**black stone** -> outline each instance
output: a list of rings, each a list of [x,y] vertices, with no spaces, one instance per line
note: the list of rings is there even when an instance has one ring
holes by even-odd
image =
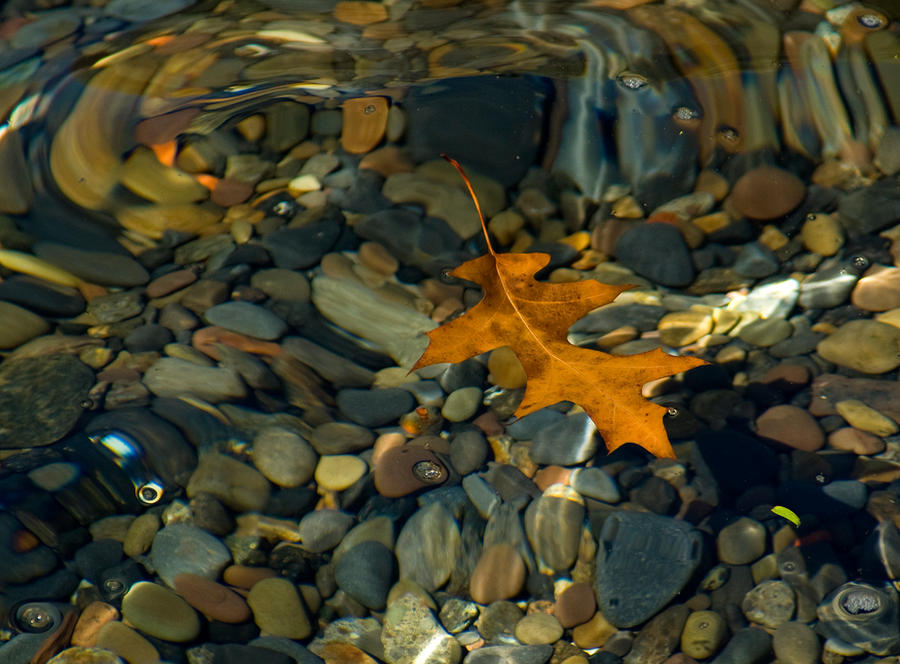
[[[700,432],[697,438],[697,448],[703,461],[709,469],[709,474],[723,491],[738,494],[750,487],[761,484],[774,484],[777,471],[777,456],[771,448],[754,438],[736,431],[726,430]]]
[[[841,199],[838,206],[840,220],[851,237],[871,234],[897,222],[900,217],[900,185],[895,177],[887,177],[868,186],[852,192]]]
[[[335,565],[335,579],[338,587],[369,609],[380,610],[385,607],[388,593],[396,577],[396,562],[393,552],[379,541],[364,541],[345,552]]]
[[[337,392],[336,402],[342,414],[355,423],[368,427],[375,427],[395,422],[402,415],[415,408],[415,399],[409,391],[399,388],[367,389],[344,389]]]
[[[288,269],[305,269],[317,264],[324,254],[328,253],[334,245],[340,234],[340,225],[329,221],[320,221],[301,228],[277,230],[264,236],[262,242],[271,255],[277,267]]]
[[[669,518],[645,513],[616,511],[605,520],[599,536],[595,589],[600,610],[610,623],[621,628],[635,626],[651,618],[682,590],[698,568],[703,554],[703,541],[700,533],[687,523]]]
[[[674,287],[688,286],[694,279],[694,271],[689,249],[679,230],[675,227],[659,223],[639,223],[627,230],[618,240],[615,251],[617,259],[626,266],[657,284]]]
[[[653,513],[664,515],[669,515],[675,510],[678,499],[678,494],[674,487],[663,479],[656,476],[651,476],[641,483],[629,493],[629,500],[645,507]]]
[[[138,327],[128,333],[124,340],[125,346],[130,352],[135,352],[158,351],[173,340],[173,336],[170,330],[162,325],[154,324],[147,324]]]
[[[487,375],[487,368],[483,363],[473,359],[468,359],[461,362],[450,364],[438,378],[438,382],[442,389],[448,394],[458,389],[466,387],[482,387]]]
[[[77,316],[85,310],[86,302],[77,289],[52,283],[26,275],[14,275],[0,282],[0,300],[18,304],[42,315],[57,317],[72,317]]]
[[[407,209],[393,208],[379,211],[366,217],[355,225],[355,231],[360,237],[381,243],[402,264],[409,265],[419,268],[428,274],[439,275],[443,268],[451,268],[463,262],[452,256],[462,246],[462,240],[444,220],[432,217],[424,217]]]
[[[102,539],[93,541],[81,548],[75,553],[74,562],[76,571],[84,578],[96,585],[102,571],[117,564],[122,560],[123,552],[123,546],[121,542],[109,539]]]

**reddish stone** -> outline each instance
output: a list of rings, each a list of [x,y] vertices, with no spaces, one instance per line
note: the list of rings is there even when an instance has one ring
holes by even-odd
[[[816,420],[805,410],[793,405],[779,405],[768,409],[757,418],[756,422],[758,435],[784,444],[803,451],[815,451],[822,447],[825,437]]]
[[[252,185],[248,183],[233,179],[226,178],[218,181],[211,193],[211,201],[223,207],[231,207],[242,203],[249,199],[255,190]]]
[[[735,183],[730,199],[731,204],[741,214],[751,219],[766,220],[776,219],[785,215],[798,206],[805,196],[805,185],[801,179],[789,172],[773,166],[762,166],[746,173]]]
[[[524,563],[518,552],[509,543],[501,543],[487,548],[482,553],[470,579],[469,589],[472,599],[478,603],[485,604],[514,597],[521,591],[525,580],[526,572]]]
[[[146,287],[146,296],[151,299],[165,296],[189,285],[195,282],[197,278],[196,274],[193,270],[187,269],[183,269],[170,272],[149,282]]]
[[[216,582],[195,574],[183,573],[175,576],[173,580],[175,590],[186,602],[209,618],[226,623],[242,623],[250,618],[250,609],[245,600],[233,591]]]
[[[851,427],[844,427],[831,432],[828,436],[828,443],[831,448],[849,451],[862,455],[869,455],[881,453],[885,448],[885,441],[881,438],[871,433]]]
[[[249,589],[259,581],[268,578],[278,576],[274,570],[266,567],[255,567],[240,565],[231,565],[224,570],[223,579],[227,584],[243,589]]]
[[[433,487],[443,483],[450,476],[447,468],[436,454],[422,445],[414,444],[407,444],[402,446],[388,449],[382,453],[375,464],[374,477],[375,488],[382,495],[388,497],[401,497],[426,487]]]

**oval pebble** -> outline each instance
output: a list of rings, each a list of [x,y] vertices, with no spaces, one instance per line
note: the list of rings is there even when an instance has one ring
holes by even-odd
[[[342,491],[350,487],[367,473],[368,465],[361,458],[351,455],[325,455],[320,458],[315,468],[314,477],[320,488],[327,490]]]
[[[286,323],[268,309],[246,302],[227,302],[213,306],[204,313],[204,317],[211,325],[215,325],[231,331],[266,340],[273,340],[282,336],[287,329]]]
[[[684,654],[697,659],[705,659],[710,657],[718,651],[724,643],[728,635],[728,626],[723,617],[714,611],[703,610],[691,613],[685,623],[681,636],[681,647]]]
[[[525,581],[526,571],[525,566],[520,554],[510,545],[505,542],[488,547],[483,551],[471,576],[469,586],[470,595],[474,601],[486,605],[496,601],[509,599],[515,597],[521,590]]]
[[[824,443],[824,433],[815,419],[804,409],[791,405],[784,404],[770,407],[756,419],[757,435],[770,439],[800,450],[812,452],[821,448]]]
[[[773,166],[762,166],[745,173],[735,184],[731,193],[730,200],[738,212],[751,219],[766,220],[776,219],[785,215],[799,205],[804,198],[806,189],[803,181],[791,173]]]
[[[879,374],[891,371],[900,365],[900,328],[878,321],[865,319],[848,321],[829,336],[818,343],[816,350],[825,359],[836,364],[870,374]]]
[[[286,578],[267,578],[259,581],[253,585],[248,594],[247,601],[253,613],[254,621],[259,628],[270,635],[285,637],[291,639],[305,639],[312,634],[312,626],[296,586]]]
[[[563,628],[555,616],[544,613],[535,613],[524,616],[515,626],[515,636],[522,643],[526,645],[534,645],[553,644],[563,636]]]
[[[240,623],[246,621],[250,616],[250,610],[245,600],[238,594],[218,583],[204,577],[192,574],[177,574],[174,579],[174,589],[183,599],[195,609],[211,619],[226,623]]]
[[[717,538],[717,546],[719,559],[723,562],[733,565],[742,565],[750,563],[762,556],[766,548],[766,531],[764,526],[757,521],[746,517],[741,517],[721,530]]]
[[[270,427],[260,431],[253,440],[253,462],[257,469],[271,482],[281,487],[295,487],[305,484],[312,478],[319,457],[310,444],[299,435],[289,430],[277,427]]]
[[[199,633],[200,622],[196,612],[183,599],[167,588],[151,582],[142,581],[133,585],[124,596],[122,600],[122,618],[144,633],[167,641],[182,642],[193,640]]]
[[[481,404],[483,395],[481,388],[477,387],[462,387],[451,392],[447,397],[441,411],[442,416],[447,420],[451,422],[463,422],[474,416]]]

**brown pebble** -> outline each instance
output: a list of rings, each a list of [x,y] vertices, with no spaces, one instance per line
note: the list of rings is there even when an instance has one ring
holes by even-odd
[[[791,405],[778,405],[768,409],[757,418],[756,422],[758,435],[784,444],[797,449],[810,452],[818,450],[824,443],[824,434],[815,419],[804,409]]]
[[[421,445],[409,444],[403,446],[391,448],[382,453],[375,465],[374,480],[376,490],[382,495],[388,497],[401,497],[425,487],[434,487],[444,482],[449,476],[448,470],[435,453]]]
[[[710,170],[703,170],[698,175],[694,189],[695,192],[707,192],[713,195],[716,201],[720,201],[727,195],[729,186],[727,180],[720,174]]]
[[[362,157],[359,164],[359,168],[373,170],[385,177],[398,173],[411,172],[414,170],[414,164],[410,158],[402,150],[395,146],[388,145],[371,152]]]
[[[406,442],[406,438],[402,433],[396,432],[389,432],[379,435],[376,439],[373,445],[372,464],[377,464],[382,455],[387,451],[394,448],[403,446]]]
[[[228,283],[207,279],[202,279],[190,285],[185,291],[181,298],[180,303],[185,307],[195,313],[201,314],[211,307],[224,302],[228,299],[229,291]]]
[[[176,138],[187,129],[193,119],[197,117],[202,110],[198,107],[192,107],[178,110],[170,113],[145,119],[138,123],[135,129],[135,140],[139,143],[146,145],[154,145],[163,144]]]
[[[592,618],[596,609],[596,601],[591,583],[573,583],[561,593],[557,599],[554,612],[561,625],[565,628],[569,628],[585,623]]]
[[[480,429],[486,436],[500,436],[506,429],[494,411],[486,411],[473,420],[472,424]]]
[[[852,427],[843,427],[832,432],[828,436],[828,444],[830,448],[848,451],[861,455],[869,455],[881,453],[885,448],[885,441],[880,437],[868,432]]]
[[[163,275],[148,283],[146,287],[146,296],[151,299],[165,296],[189,285],[195,282],[197,278],[196,274],[193,270],[187,269],[181,269]]]
[[[250,609],[244,599],[231,590],[216,582],[195,574],[183,573],[175,576],[173,580],[175,590],[186,602],[209,618],[222,622],[231,624],[245,622],[250,616]]]
[[[356,25],[366,25],[379,22],[386,20],[388,16],[386,7],[382,4],[378,2],[356,1],[342,1],[337,3],[334,9],[334,18],[339,21]]]
[[[900,268],[880,265],[875,265],[867,271],[865,275],[856,283],[851,296],[852,303],[857,307],[866,311],[881,312],[900,307]]]
[[[265,567],[254,567],[242,565],[231,565],[224,570],[223,575],[223,579],[227,584],[240,588],[249,589],[259,581],[268,578],[276,577],[277,573],[272,569]]]
[[[108,622],[118,620],[119,612],[114,606],[100,601],[94,601],[83,610],[76,623],[71,638],[71,644],[75,646],[92,647],[96,644],[98,631]]]
[[[542,492],[554,484],[567,484],[571,475],[572,470],[559,466],[552,465],[541,469],[536,473],[532,479]]]
[[[751,219],[768,220],[782,217],[798,206],[805,196],[805,185],[801,179],[789,172],[773,166],[761,166],[746,173],[736,182],[731,194],[731,203],[738,212]]]
[[[386,98],[373,96],[346,100],[342,105],[343,118],[341,140],[341,145],[345,151],[354,154],[363,153],[373,149],[383,138],[387,125],[389,106]],[[360,2],[360,5],[373,4]]]
[[[358,255],[361,263],[370,269],[381,275],[388,276],[392,275],[397,271],[399,264],[396,258],[380,243],[371,241],[362,242],[358,250]]]
[[[809,370],[805,366],[787,363],[781,363],[768,370],[764,375],[761,382],[765,384],[771,384],[788,391],[795,391],[800,389],[808,383],[810,378]]]
[[[489,547],[483,551],[470,579],[469,589],[472,599],[481,604],[489,604],[495,601],[509,599],[516,596],[521,590],[524,584],[526,571],[524,563],[518,552],[509,543],[501,543]]]
[[[216,326],[209,326],[195,331],[191,342],[194,348],[214,359],[220,359],[220,353],[216,347],[219,343],[227,345],[252,354],[276,357],[282,355],[282,348],[276,343],[259,340]]]
[[[324,660],[328,664],[377,664],[377,661],[355,646],[347,643],[329,642],[321,646],[321,650],[317,652]]]
[[[243,203],[249,199],[254,190],[251,184],[231,178],[224,178],[217,181],[211,193],[211,201],[223,207],[230,207]]]

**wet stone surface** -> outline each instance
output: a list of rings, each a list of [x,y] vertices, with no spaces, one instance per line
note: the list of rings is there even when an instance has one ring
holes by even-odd
[[[811,2],[783,14],[770,3],[581,2],[557,6],[441,0],[394,2],[239,0],[228,3],[13,1],[0,6],[0,435],[0,662],[252,662],[278,664],[608,664],[879,662],[900,649],[896,584],[900,551],[900,387],[900,224],[894,72],[898,17],[888,8]],[[457,157],[469,173],[497,253],[550,255],[537,280],[559,287],[589,280],[632,286],[611,303],[600,303],[555,340],[624,359],[645,351],[703,358],[709,366],[646,383],[630,397],[656,403],[675,458],[656,458],[631,443],[610,451],[573,394],[518,419],[514,414],[533,397],[534,380],[510,346],[410,371],[428,344],[426,333],[457,321],[483,298],[487,287],[449,274],[487,249],[467,187],[440,153]],[[627,397],[590,373],[613,419]],[[641,422],[628,422],[629,443],[643,442]]]

